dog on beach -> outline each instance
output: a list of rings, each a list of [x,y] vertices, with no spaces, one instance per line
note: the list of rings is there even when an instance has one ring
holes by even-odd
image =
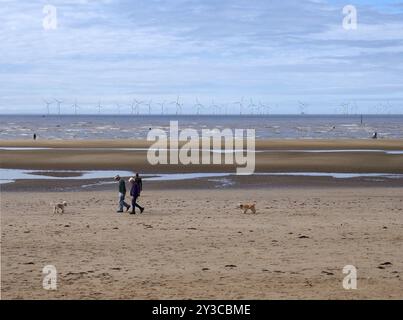
[[[67,205],[67,202],[65,201],[62,202],[54,204],[50,204],[53,206],[53,214],[58,213],[59,213],[60,210],[60,213],[64,213],[64,210]]]
[[[252,203],[240,203],[238,206],[239,209],[243,210],[243,213],[246,214],[249,209],[252,213],[254,213],[255,215],[256,211],[256,203],[250,204]]]

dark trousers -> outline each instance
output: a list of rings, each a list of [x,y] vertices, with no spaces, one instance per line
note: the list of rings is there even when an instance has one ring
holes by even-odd
[[[135,207],[139,208],[140,210],[143,209],[137,202],[137,198],[139,197],[132,197],[132,210],[135,211]]]

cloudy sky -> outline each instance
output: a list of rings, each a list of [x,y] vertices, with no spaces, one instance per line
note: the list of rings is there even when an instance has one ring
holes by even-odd
[[[172,102],[179,94],[185,110],[190,111],[197,97],[205,106],[228,103],[226,109],[236,112],[238,107],[234,103],[243,97],[246,109],[251,99],[271,106],[271,111],[277,113],[299,112],[298,100],[308,104],[307,113],[327,113],[340,112],[342,103],[348,103],[355,108],[354,112],[403,112],[403,0],[359,0],[353,1],[323,0],[120,0],[91,1],[87,0],[36,1],[32,0],[0,0],[0,113],[45,113],[44,99],[63,99],[62,113],[73,112],[71,105],[76,98],[82,113],[95,112],[99,99],[104,106],[104,112],[116,112],[115,102],[121,104],[122,112],[129,111],[129,105],[133,98]],[[343,6],[354,4],[358,13],[357,30],[346,30],[343,26]],[[57,8],[57,29],[43,28],[47,14],[43,10],[47,4]],[[175,107],[167,104],[166,109]]]

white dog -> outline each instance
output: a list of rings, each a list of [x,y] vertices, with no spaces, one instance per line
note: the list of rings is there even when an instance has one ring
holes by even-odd
[[[64,213],[64,209],[67,205],[67,203],[68,202],[64,201],[60,203],[52,204],[52,205],[54,209],[53,210],[53,214],[58,213],[60,209],[61,213]]]

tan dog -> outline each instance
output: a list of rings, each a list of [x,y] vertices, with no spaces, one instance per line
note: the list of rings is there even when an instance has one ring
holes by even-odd
[[[244,211],[244,214],[246,214],[249,209],[252,213],[254,213],[255,215],[256,211],[256,206],[255,208],[256,204],[255,203],[251,204],[247,204],[243,203],[244,204],[239,204],[238,208],[239,208]]]
[[[53,214],[58,213],[60,209],[61,213],[64,213],[64,209],[67,205],[67,202],[66,201],[62,201],[64,202],[54,204],[53,206],[54,206]]]

